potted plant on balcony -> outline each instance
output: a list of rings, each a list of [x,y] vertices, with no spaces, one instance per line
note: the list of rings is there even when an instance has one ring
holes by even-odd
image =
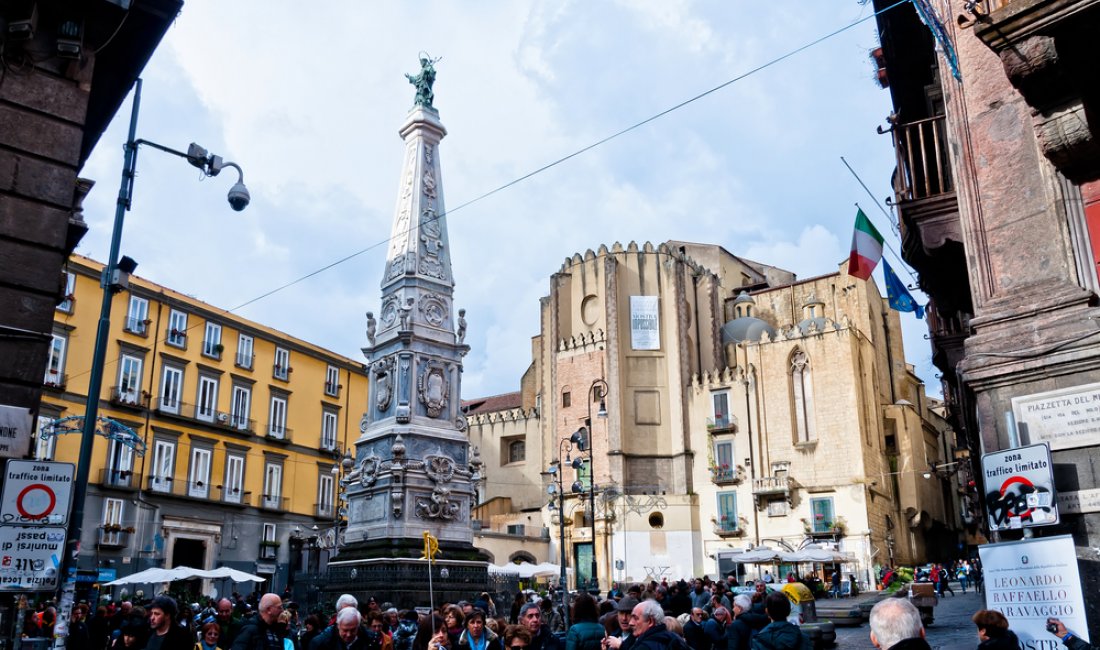
[[[221,356],[224,350],[224,346],[222,343],[218,343],[213,346],[213,349],[217,356]]]

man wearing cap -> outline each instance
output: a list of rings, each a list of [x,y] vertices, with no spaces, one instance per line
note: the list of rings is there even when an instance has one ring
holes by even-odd
[[[262,596],[259,603],[257,616],[244,625],[234,642],[231,650],[283,650],[283,641],[275,627],[282,612],[282,602],[279,595],[272,593],[267,593]]]
[[[177,624],[178,609],[175,600],[168,596],[162,596],[155,597],[149,607],[149,623],[151,631],[145,647],[149,650],[190,650],[194,644],[186,630]]]
[[[633,610],[639,603],[637,599],[631,596],[626,596],[616,604],[617,623],[619,628],[618,632],[609,634],[604,640],[604,650],[618,650],[623,645],[624,641],[630,641],[632,634],[634,625],[631,617]]]

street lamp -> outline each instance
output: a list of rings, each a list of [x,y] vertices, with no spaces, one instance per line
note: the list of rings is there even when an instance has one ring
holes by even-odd
[[[354,467],[355,463],[348,448],[339,464],[333,465],[331,472],[333,476],[336,493],[336,498],[333,509],[334,520],[333,525],[333,544],[331,557],[335,557],[338,553],[340,527],[343,517],[347,515],[346,502],[346,490],[348,482],[347,475]]]
[[[216,176],[224,167],[234,167],[240,176],[228,195],[230,206],[237,211],[243,210],[251,199],[243,181],[243,172],[237,164],[225,161],[193,143],[186,154],[149,141],[135,138],[142,84],[141,78],[136,80],[127,141],[124,148],[124,163],[108,258],[101,280],[103,295],[91,366],[84,418],[65,553],[62,559],[60,596],[63,612],[71,604],[75,591],[75,578],[90,468],[107,347],[113,294],[122,290],[137,264],[128,258],[118,259],[125,213],[131,209],[138,147],[143,144],[183,158],[209,176]]]
[[[547,470],[551,477],[551,482],[547,488],[547,492],[550,496],[550,501],[548,505],[552,510],[554,506],[555,496],[557,497],[559,536],[560,576],[559,580],[563,620],[566,629],[569,629],[569,614],[567,568],[567,559],[564,535],[565,524],[563,475],[561,469],[561,457],[564,452],[568,461],[568,454],[572,447],[568,439],[562,439],[559,444],[559,452],[558,457]]]
[[[589,508],[592,546],[590,582],[590,591],[599,592],[598,576],[595,499],[596,487],[594,477],[594,466],[592,436],[592,403],[598,399],[599,405],[596,415],[600,418],[607,418],[606,398],[608,394],[608,384],[601,378],[593,381],[587,393],[587,416],[584,425],[570,436],[569,442],[576,446],[580,452],[587,452],[587,457],[589,468]],[[573,483],[573,491],[579,494],[584,492],[584,485],[579,480]],[[579,456],[571,462],[575,469],[583,468],[584,458]]]

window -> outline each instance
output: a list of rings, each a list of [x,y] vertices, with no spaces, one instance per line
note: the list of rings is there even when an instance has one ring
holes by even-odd
[[[733,459],[733,445],[732,441],[716,441],[713,446],[714,460],[714,464],[711,469],[713,477],[716,482],[732,480],[736,471]]]
[[[209,495],[209,488],[212,453],[212,449],[197,447],[192,447],[188,484],[188,497],[207,499]]]
[[[525,462],[525,440],[521,438],[522,439],[512,440],[507,443],[507,448],[508,452],[507,461],[509,463]]]
[[[286,427],[287,415],[287,401],[285,397],[277,396],[272,395],[271,400],[268,435],[275,438],[285,438],[287,433]]]
[[[124,325],[125,330],[143,336],[147,334],[148,316],[148,300],[137,296],[131,295],[126,319]]]
[[[332,396],[338,396],[340,387],[339,382],[339,370],[336,366],[328,365],[326,373],[325,394]]]
[[[69,313],[73,312],[74,301],[75,281],[76,277],[74,273],[64,272],[65,278],[65,285],[63,299],[55,308],[59,311]]]
[[[796,350],[791,357],[791,383],[795,443],[804,443],[816,440],[816,432],[814,422],[813,389],[811,371],[807,355],[802,350]]]
[[[729,392],[717,392],[712,394],[713,410],[713,423],[715,427],[721,428],[728,427],[731,422],[729,407]]]
[[[64,370],[65,358],[67,346],[67,338],[64,334],[53,333],[48,352],[48,360],[44,380],[44,384],[48,386],[61,387],[65,386]]]
[[[134,485],[132,481],[133,469],[133,450],[125,444],[117,440],[111,440],[110,444],[104,483],[111,485],[128,487]]]
[[[242,503],[243,499],[243,483],[245,464],[245,457],[238,455],[228,454],[226,460],[226,472],[223,493],[223,497],[226,502],[235,503]]]
[[[237,354],[235,364],[241,368],[252,369],[254,356],[253,349],[253,338],[245,334],[239,334]]]
[[[272,509],[281,509],[281,503],[282,466],[276,463],[268,462],[265,466],[263,500],[262,507]]]
[[[330,451],[335,449],[338,436],[338,418],[336,412],[325,410],[322,415],[321,448]]]
[[[160,394],[160,410],[173,414],[179,414],[181,405],[180,398],[182,389],[183,377],[183,369],[173,366],[165,365],[163,371],[162,382]]]
[[[273,376],[278,379],[287,380],[290,372],[289,359],[289,351],[283,348],[276,347],[275,352],[275,360],[273,368]]]
[[[42,438],[41,434],[43,430],[54,422],[54,418],[39,416],[37,419],[37,426],[35,436],[35,447],[34,460],[50,461],[54,459],[56,444],[56,434],[51,435],[46,438]]]
[[[571,403],[571,393],[568,391],[564,391],[562,394],[562,407],[565,408],[570,407]]]
[[[233,389],[230,418],[230,423],[232,427],[240,430],[251,431],[250,412],[251,389],[245,386],[235,385]]]
[[[166,343],[181,348],[186,346],[186,339],[188,327],[186,313],[175,309],[170,310]]]
[[[141,402],[141,387],[143,359],[133,355],[125,353],[120,356],[118,386],[115,398],[120,404],[137,405]]]
[[[269,560],[273,560],[277,558],[278,543],[276,539],[276,525],[272,523],[264,523],[260,545],[259,554],[260,559]]]
[[[277,541],[276,536],[277,533],[276,528],[276,524],[270,523],[263,523],[262,542],[273,543]]]
[[[334,513],[333,508],[334,478],[331,472],[327,471],[323,468],[319,468],[317,511],[318,516],[325,517],[332,517]]]
[[[202,354],[214,358],[220,358],[223,348],[221,341],[222,328],[218,323],[206,322]]]
[[[104,501],[104,510],[102,524],[103,529],[101,539],[101,544],[117,546],[121,544],[122,531],[120,530],[123,522],[124,504],[124,500],[115,498],[106,498]]]
[[[822,497],[820,498],[812,498],[810,501],[812,520],[811,521],[811,531],[814,533],[832,533],[835,522],[834,510],[832,497]]]
[[[196,418],[208,422],[214,422],[217,412],[218,390],[218,379],[215,377],[200,375],[198,385],[198,392],[196,404]]]
[[[582,462],[581,466],[576,469],[576,481],[579,482],[584,491],[586,492],[590,489],[592,478],[591,463],[591,459],[585,458]]]
[[[159,492],[171,492],[174,469],[174,458],[176,446],[174,442],[165,440],[155,440],[152,469],[150,480],[150,489]]]
[[[736,492],[722,492],[717,495],[717,523],[719,530],[727,532],[738,531],[738,522],[736,504]]]

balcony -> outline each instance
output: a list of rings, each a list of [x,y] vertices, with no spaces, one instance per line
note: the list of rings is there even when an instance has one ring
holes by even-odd
[[[43,382],[43,386],[50,389],[61,390],[65,390],[67,383],[67,376],[66,374],[54,371],[46,371]]]
[[[258,503],[258,507],[262,509],[285,512],[289,509],[289,497],[285,497],[278,495],[272,495],[262,494]]]
[[[207,406],[196,405],[180,401],[166,403],[162,400],[157,400],[156,409],[159,414],[172,416],[204,423],[227,429],[234,430],[246,435],[254,433],[256,428],[256,421],[237,414],[227,413],[215,410]]]
[[[770,497],[782,497],[790,504],[792,497],[792,491],[791,489],[793,482],[788,476],[772,476],[768,477],[754,478],[752,482],[752,492],[758,509],[763,509],[768,503]]]
[[[259,544],[259,559],[264,560],[273,560],[277,559],[278,553],[279,543],[274,541],[261,541]]]
[[[240,368],[247,370],[252,370],[254,366],[255,354],[246,354],[238,352],[235,357],[235,365]]]
[[[145,401],[145,397],[138,389],[122,386],[112,386],[110,390],[110,401],[113,405],[139,409],[144,408]]]
[[[148,327],[152,321],[148,319],[141,319],[134,317],[127,317],[124,321],[123,327],[126,332],[144,337],[148,337]]]
[[[236,505],[243,507],[252,505],[252,493],[249,491],[245,491],[240,487],[226,488],[220,485],[215,488],[218,493],[217,500],[225,504]]]
[[[161,477],[155,475],[147,477],[146,489],[155,494],[169,495],[194,499],[207,500],[211,499],[212,490],[209,481],[186,481],[172,477]]]
[[[335,517],[335,511],[332,503],[316,503],[314,507],[315,516],[317,517],[330,519]]]
[[[717,485],[734,485],[742,483],[745,477],[745,469],[740,466],[732,467],[727,464],[721,465],[714,465],[710,467],[711,481]]]
[[[290,372],[292,371],[290,367],[278,364],[273,364],[273,378],[288,382]]]
[[[123,528],[122,526],[114,524],[104,524],[99,527],[97,545],[100,548],[123,548],[129,545],[130,537],[135,530],[131,527]]]
[[[187,342],[187,331],[173,328],[168,328],[165,332],[165,340],[166,344],[182,349],[186,348]]]
[[[736,431],[736,419],[728,416],[717,415],[712,418],[707,418],[707,429],[709,434],[731,433]]]
[[[292,430],[282,425],[270,422],[264,435],[265,439],[273,442],[282,443],[290,443],[292,439]]]
[[[324,391],[325,395],[332,397],[338,397],[340,390],[342,386],[340,384],[331,382],[326,382],[324,387]]]
[[[132,470],[104,469],[100,471],[99,480],[99,486],[127,490],[137,490],[141,484],[141,476]]]
[[[722,515],[717,517],[712,517],[713,527],[713,533],[719,537],[728,538],[741,537],[745,535],[746,531],[740,520],[736,516]]]
[[[205,340],[203,340],[202,353],[203,356],[217,360],[221,359],[224,348],[223,343]]]

